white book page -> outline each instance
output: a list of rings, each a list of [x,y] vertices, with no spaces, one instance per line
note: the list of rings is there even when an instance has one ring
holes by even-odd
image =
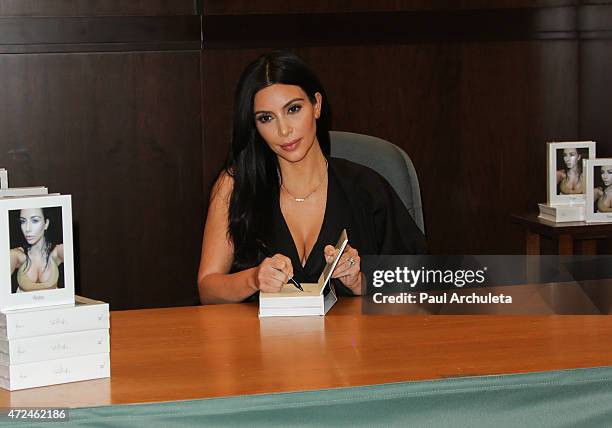
[[[346,229],[343,229],[340,236],[335,248],[339,250],[337,255],[332,262],[328,263],[324,269],[319,279],[319,283],[321,284],[320,294],[322,294],[326,284],[330,279],[333,272],[348,242],[348,239]]]

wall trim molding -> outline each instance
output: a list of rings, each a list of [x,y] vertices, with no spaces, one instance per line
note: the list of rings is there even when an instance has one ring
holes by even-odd
[[[461,10],[335,13],[220,15],[203,15],[203,49],[231,49],[238,48],[361,45],[428,43],[479,42],[494,42],[532,40],[570,40],[612,38],[612,5],[579,5],[563,7]]]
[[[203,15],[203,49],[214,49],[258,47],[394,44],[446,42],[537,40],[561,40],[577,38],[577,7],[558,7],[554,8],[539,8],[433,11],[304,14],[233,15]],[[243,38],[245,33],[250,35],[248,39]]]
[[[228,49],[358,45],[475,42],[495,42],[529,40],[587,40],[612,39],[612,5],[580,5],[564,7],[501,9],[328,13],[221,15],[65,17],[0,17],[0,53],[104,52],[162,50]]]
[[[12,17],[0,18],[0,53],[41,53],[64,52],[117,51],[167,50],[199,50],[201,46],[201,18],[197,15],[190,16],[152,16],[142,17],[138,16],[78,17]]]

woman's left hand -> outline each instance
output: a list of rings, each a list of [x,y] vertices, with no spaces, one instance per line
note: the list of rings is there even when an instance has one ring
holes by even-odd
[[[347,244],[345,249],[332,274],[332,278],[337,278],[356,295],[362,294],[361,290],[362,276],[360,266],[360,257],[357,250]],[[331,244],[324,247],[325,258],[327,263],[331,262],[337,254],[338,252]]]

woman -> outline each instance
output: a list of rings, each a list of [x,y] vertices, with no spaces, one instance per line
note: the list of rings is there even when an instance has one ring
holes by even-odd
[[[579,149],[573,148],[568,148],[562,150],[564,169],[557,170],[557,174],[558,194],[568,195],[571,194],[584,194],[584,186],[582,170],[582,154]]]
[[[12,275],[16,272],[16,284],[13,288],[13,292],[19,292],[38,291],[59,288],[61,279],[60,266],[64,260],[63,244],[55,244],[50,237],[49,230],[51,225],[50,214],[54,208],[27,208],[19,211],[19,223],[22,234],[23,241],[22,245],[10,250],[10,266]]]
[[[602,165],[600,168],[600,172],[601,180],[605,188],[597,187],[594,190],[594,199],[596,204],[596,208],[597,212],[612,212],[612,165]]]
[[[277,292],[293,275],[298,282],[316,282],[325,265],[335,254],[334,246],[342,229],[347,228],[349,242],[332,275],[341,285],[339,291],[357,295],[363,293],[365,284],[360,265],[360,254],[399,254],[425,252],[425,240],[396,194],[381,176],[369,169],[345,160],[330,158],[330,113],[325,93],[317,78],[300,58],[289,52],[273,52],[259,58],[245,69],[239,81],[234,102],[233,134],[225,168],[213,188],[204,233],[198,283],[202,303],[240,302],[259,292]]]

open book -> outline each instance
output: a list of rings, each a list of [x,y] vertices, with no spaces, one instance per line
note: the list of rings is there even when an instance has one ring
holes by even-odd
[[[343,230],[337,243],[335,248],[339,250],[337,256],[329,263],[327,263],[317,283],[302,283],[303,292],[299,290],[291,283],[285,284],[279,293],[267,293],[261,292],[259,298],[259,317],[283,316],[325,315],[337,300],[336,294],[333,286],[330,280],[333,272],[348,242],[346,230]]]

